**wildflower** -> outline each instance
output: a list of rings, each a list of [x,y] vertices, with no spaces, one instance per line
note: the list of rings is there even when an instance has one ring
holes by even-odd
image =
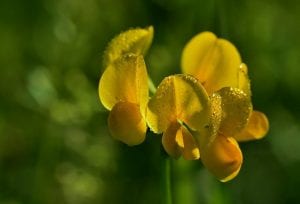
[[[153,35],[153,28],[151,27],[144,29],[133,29],[122,33],[113,39],[108,46],[104,58],[105,71],[101,77],[99,84],[99,93],[100,99],[105,108],[109,110],[108,125],[112,137],[125,143],[130,146],[139,144],[144,141],[147,128],[145,117],[146,106],[148,101],[148,79],[146,67],[143,56],[147,50],[151,43]]]
[[[185,47],[182,54],[182,69],[184,74],[173,75],[165,78],[158,87],[156,92],[149,101],[148,94],[148,79],[146,67],[143,57],[151,44],[153,36],[153,28],[149,27],[145,29],[134,29],[121,33],[110,42],[104,56],[104,62],[105,70],[99,82],[99,94],[101,102],[110,112],[108,119],[109,130],[114,138],[130,145],[137,145],[144,141],[148,125],[153,132],[162,134],[162,144],[167,153],[174,158],[178,158],[182,155],[186,160],[195,160],[200,158],[200,152],[203,164],[220,180],[225,182],[235,177],[240,170],[243,158],[238,142],[263,138],[268,130],[268,119],[263,113],[253,110],[251,99],[251,90],[247,67],[242,61],[237,49],[229,41],[217,38],[213,33],[205,32],[194,37]]]
[[[248,78],[246,65],[242,63],[240,55],[234,45],[228,41],[223,39],[218,39],[213,33],[205,32],[197,35],[188,42],[183,51],[182,56],[182,67],[183,73],[192,75],[199,80],[209,95],[211,104],[211,113],[210,117],[211,121],[209,134],[205,135],[198,134],[199,148],[201,151],[201,159],[204,165],[219,179],[225,182],[235,177],[239,171],[243,160],[241,151],[238,145],[237,141],[244,141],[262,138],[268,130],[268,121],[266,116],[262,113],[257,111],[253,111],[251,100],[251,96],[250,83]]]
[[[209,122],[209,116],[210,112],[208,95],[202,86],[194,77],[181,74],[180,74],[167,77],[160,83],[155,94],[149,101],[146,116],[147,122],[152,131],[156,133],[163,133],[162,139],[162,143],[167,153],[173,157],[177,158],[182,155],[186,159],[190,160],[195,159],[199,159],[200,155],[198,144],[192,133],[195,131],[203,132],[207,131],[207,126]]]

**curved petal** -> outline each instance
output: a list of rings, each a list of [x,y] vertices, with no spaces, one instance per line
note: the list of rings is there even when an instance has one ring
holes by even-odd
[[[172,122],[165,132],[164,133],[162,137],[162,143],[164,148],[169,155],[177,159],[178,158],[182,155],[183,155],[184,159],[189,160],[195,160],[200,158],[200,152],[197,144],[195,139],[189,131],[183,126],[180,123],[176,122]]]
[[[141,143],[145,140],[146,131],[147,127],[145,121],[140,113],[139,107],[137,104],[126,102],[119,102],[114,106],[109,115],[108,120],[108,126],[111,134],[113,138],[117,139],[130,146],[137,145]]]
[[[200,153],[197,142],[196,141],[192,134],[183,126],[181,126],[181,134],[177,134],[176,136],[176,140],[178,144],[181,148],[182,154],[185,160],[195,160],[200,158]]]
[[[105,68],[107,66],[123,55],[127,53],[133,53],[139,55],[144,55],[150,46],[152,42],[153,36],[153,28],[154,27],[150,26],[144,29],[140,28],[135,29],[131,29],[127,31],[123,32],[111,40],[111,41],[106,49],[104,56],[104,64]]]
[[[177,122],[172,122],[165,132],[163,133],[162,140],[162,144],[166,152],[172,157],[178,159],[181,155],[181,150],[176,141],[177,134],[181,134],[180,127],[181,129],[181,125]]]
[[[249,121],[247,125],[242,132],[241,132],[234,136],[234,138],[238,141],[246,141],[260,139],[264,137],[268,131],[269,127],[269,124],[268,119],[264,113],[257,111],[253,111],[249,119]]]
[[[237,87],[239,71],[239,67],[241,63],[241,59],[239,54],[235,46],[228,41],[223,39],[217,38],[213,33],[209,32],[204,32],[197,35],[190,40],[186,45],[183,51],[182,56],[181,64],[183,73],[190,74],[198,78],[205,88],[209,94],[209,95],[218,90],[224,87]]]
[[[214,174],[217,178],[223,182],[229,181],[235,177],[238,173],[241,167],[242,162],[243,158],[242,154],[237,142],[231,137],[227,137],[222,135],[218,135],[212,142],[206,143],[206,141],[200,145],[201,155],[201,159],[206,168]]]
[[[208,125],[209,121],[209,100],[207,95],[205,91],[195,78],[190,76],[180,74],[171,76],[165,78],[158,87],[156,93],[149,102],[147,110],[146,119],[149,126],[153,131],[157,133],[164,132],[169,126],[171,122],[177,120],[186,124],[190,128],[196,130],[204,129]]]
[[[123,56],[117,60],[106,69],[101,78],[99,84],[99,93],[100,99],[103,105],[109,110],[117,103],[121,101],[125,101],[138,104],[140,105],[142,115],[144,115],[148,98],[148,91],[147,72],[145,64],[142,56],[132,55],[134,54],[129,54]]]
[[[216,95],[220,95],[221,99],[222,118],[219,130],[219,132],[224,134],[233,136],[237,134],[239,132],[244,129],[248,122],[252,109],[252,107],[250,99],[244,92],[239,89],[236,88],[226,87],[215,93]]]

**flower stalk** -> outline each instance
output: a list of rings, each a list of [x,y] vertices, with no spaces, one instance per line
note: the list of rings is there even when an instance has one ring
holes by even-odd
[[[172,204],[172,199],[171,182],[171,158],[168,156],[163,147],[161,147],[161,187],[161,203],[164,204]]]

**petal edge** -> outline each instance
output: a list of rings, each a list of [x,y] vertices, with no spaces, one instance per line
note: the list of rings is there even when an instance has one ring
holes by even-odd
[[[243,131],[233,137],[238,141],[241,142],[246,141],[255,140],[263,138],[267,134],[269,127],[269,122],[267,117],[264,113],[257,111],[253,111],[249,119],[249,121],[247,125]]]

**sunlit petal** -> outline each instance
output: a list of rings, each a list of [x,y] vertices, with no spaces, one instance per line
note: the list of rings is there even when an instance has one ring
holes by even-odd
[[[178,144],[178,141],[176,141],[176,137],[180,137],[176,135],[181,135],[181,125],[177,122],[172,122],[165,132],[163,133],[162,140],[162,144],[166,152],[172,157],[177,159],[178,158],[181,156],[181,150]]]
[[[153,28],[154,27],[150,26],[144,29],[140,28],[135,29],[131,29],[120,34],[113,39],[109,44],[105,52],[104,59],[104,64],[105,68],[107,66],[123,55],[127,53],[133,53],[139,55],[144,55],[148,49],[151,44],[153,37]]]
[[[107,67],[100,80],[99,87],[99,93],[100,99],[103,105],[109,110],[117,103],[121,101],[125,101],[141,105],[140,106],[142,115],[144,115],[146,106],[148,99],[148,92],[147,73],[145,64],[142,56],[132,55],[134,54],[129,54],[123,56]]]
[[[119,102],[113,107],[109,115],[108,122],[108,126],[111,134],[113,138],[117,139],[130,146],[134,145],[138,145],[144,141],[147,127],[145,121],[140,113],[139,105],[133,103],[125,102]]]
[[[168,154],[174,158],[179,158],[182,154],[185,160],[192,160],[199,159],[200,157],[200,152],[196,141],[192,134],[185,127],[179,123],[175,121],[176,122],[172,122],[165,132],[163,133],[162,142],[164,148]]]
[[[239,54],[236,48],[229,41],[222,39],[218,39],[213,33],[209,32],[204,32],[197,35],[190,40],[185,47],[182,54],[182,62],[181,62],[183,73],[190,74],[198,78],[205,88],[209,94],[209,95],[218,90],[224,87],[237,87],[238,85],[239,67],[241,63],[241,59]]]
[[[148,104],[147,114],[146,119],[149,126],[154,132],[159,133],[164,131],[170,126],[170,122],[178,120],[186,124],[190,128],[196,130],[204,129],[208,125],[209,121],[209,100],[207,95],[205,91],[195,78],[190,76],[180,74],[171,76],[165,78],[158,87],[157,91]]]
[[[210,114],[211,119],[211,123],[209,127],[210,131],[209,140],[214,140],[217,135],[219,131],[222,120],[223,113],[222,106],[222,98],[220,94],[218,93],[214,93],[210,96],[211,108],[211,116]]]
[[[235,177],[238,173],[241,167],[242,161],[243,159],[241,151],[236,141],[231,137],[224,136],[219,134],[213,141],[207,143],[204,141],[200,145],[201,155],[201,159],[206,168],[214,174],[217,178],[223,182],[229,181]]]
[[[191,133],[183,126],[181,126],[181,134],[176,135],[176,140],[179,146],[181,147],[182,155],[186,160],[195,160],[200,158],[200,152],[197,144],[195,139]]]
[[[257,111],[253,111],[249,119],[249,121],[246,127],[243,131],[234,136],[234,138],[238,141],[246,141],[260,139],[264,137],[268,131],[269,127],[269,124],[268,119],[264,113]]]
[[[224,134],[233,136],[239,132],[243,129],[244,129],[248,122],[252,108],[251,102],[249,97],[242,91],[241,90],[236,88],[226,87],[215,93],[215,95],[219,95],[221,99],[221,103],[222,117],[220,126],[219,131],[220,132]]]

